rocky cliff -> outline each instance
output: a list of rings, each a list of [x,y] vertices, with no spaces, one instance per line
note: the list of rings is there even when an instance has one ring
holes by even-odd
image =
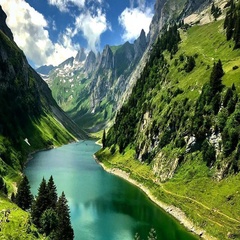
[[[85,53],[84,49],[80,50],[75,58],[68,59],[51,71],[47,80],[53,92],[53,94],[58,103],[66,110],[75,121],[87,128],[90,127],[89,123],[97,126],[93,127],[94,131],[103,127],[106,122],[113,117],[119,103],[119,100],[125,91],[128,84],[128,77],[137,65],[143,54],[147,46],[147,39],[144,31],[142,31],[138,39],[132,44],[128,42],[120,46],[112,47],[107,45],[103,50],[103,52],[96,55],[94,52]],[[87,119],[94,119],[94,121],[84,121]]]

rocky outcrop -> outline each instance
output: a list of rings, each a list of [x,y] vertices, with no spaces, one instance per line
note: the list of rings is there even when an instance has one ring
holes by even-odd
[[[87,56],[86,60],[84,64],[84,70],[89,74],[93,72],[94,72],[94,71],[96,67],[96,59],[97,61],[95,53],[92,51],[91,50]]]
[[[58,68],[63,68],[69,66],[67,67],[72,67],[73,66],[74,58],[75,57],[71,57],[69,58],[63,62],[59,65],[58,64]]]
[[[74,60],[78,62],[82,62],[86,59],[86,55],[85,50],[84,48],[81,48],[78,52]]]
[[[43,66],[42,66],[36,69],[37,72],[41,74],[48,75],[49,74],[52,69],[53,71],[54,66],[52,65],[45,65]]]
[[[156,39],[156,38],[161,31],[163,27],[167,24],[175,21],[176,22],[182,19],[196,11],[198,11],[204,7],[205,6],[210,4],[211,0],[201,0],[197,1],[193,0],[183,0],[179,1],[167,0],[157,0],[155,6],[155,11],[154,16],[150,25],[150,30],[148,36],[148,41],[150,45],[154,43]]]
[[[106,46],[103,51],[101,55],[100,61],[98,67],[99,69],[110,70],[108,69],[113,69],[114,67],[114,60],[112,51],[109,45],[106,45]]]
[[[47,81],[52,88],[53,94],[55,98],[60,105],[64,106],[64,110],[72,110],[65,107],[69,104],[73,106],[72,102],[76,101],[76,106],[74,109],[74,113],[77,117],[73,119],[80,119],[78,111],[86,112],[91,114],[91,117],[100,115],[104,116],[104,122],[108,122],[109,118],[113,117],[122,97],[128,85],[128,78],[140,60],[147,46],[147,39],[143,29],[139,37],[133,44],[128,42],[118,47],[113,51],[111,46],[107,45],[101,54],[99,53],[96,54],[91,50],[84,59],[85,50],[81,49],[75,58],[68,59],[62,63],[50,72],[49,77]],[[111,113],[107,114],[106,108],[111,109]],[[75,89],[80,85],[81,83],[80,91]]]
[[[165,24],[166,18],[164,15],[164,7],[168,0],[157,0],[154,7],[154,15],[150,25],[148,37],[148,41],[150,44],[154,43],[155,40],[163,26]]]
[[[139,58],[138,59],[142,57],[143,54],[146,49],[147,45],[147,40],[146,35],[144,30],[142,30],[138,39],[134,41],[134,47],[135,57],[134,55],[135,59]]]

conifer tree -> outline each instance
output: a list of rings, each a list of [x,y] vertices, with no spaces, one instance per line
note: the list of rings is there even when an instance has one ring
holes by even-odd
[[[56,204],[58,199],[57,193],[57,189],[53,179],[52,175],[51,175],[47,184],[48,198],[48,208],[56,209],[54,208],[56,208]]]
[[[58,225],[58,217],[56,211],[51,208],[50,208],[46,210],[45,210],[43,214],[41,215],[40,222],[41,229],[48,237],[51,233],[51,238],[49,239],[55,239],[55,237],[53,237],[56,233],[56,229]]]
[[[26,210],[30,209],[32,204],[33,198],[32,194],[31,194],[29,182],[26,176],[24,176],[24,177],[19,185],[15,200],[17,205],[24,210]]]
[[[56,235],[57,239],[72,240],[74,237],[74,233],[71,225],[70,216],[70,212],[64,192],[62,192],[62,194],[59,198],[58,202],[57,203],[56,211],[58,218],[58,225]]]
[[[106,133],[104,128],[102,139],[102,147],[105,148],[106,146]]]
[[[240,2],[239,2],[235,4],[233,0],[230,0],[228,4],[228,6],[230,6],[229,10],[227,12],[224,23],[224,29],[226,29],[226,36],[227,40],[229,40],[233,38],[234,42],[235,42],[234,49],[239,48],[240,48],[240,8]]]
[[[217,5],[217,7],[213,4],[215,3],[212,3],[211,12],[211,13],[213,16],[215,20],[222,14],[221,10]]]
[[[212,89],[213,92],[211,93],[215,94],[219,91],[221,91],[222,87],[222,79],[221,79],[224,74],[221,61],[220,59],[217,63],[214,63],[213,69],[211,73],[210,80],[210,85]]]
[[[2,177],[0,177],[0,191],[2,189],[4,185],[4,181]]]
[[[38,190],[38,194],[35,201],[34,201],[32,209],[32,217],[34,224],[38,227],[40,227],[40,219],[41,215],[48,207],[48,191],[47,187],[46,180],[43,178],[39,188]]]
[[[14,193],[15,192],[12,192],[11,197],[11,201],[15,203],[16,201],[16,197]]]
[[[234,29],[233,38],[235,42],[234,50],[235,49],[240,48],[240,6],[238,6],[238,8],[236,12],[235,17],[236,18],[235,21]]]
[[[2,191],[4,188],[5,184],[3,179],[0,175],[0,190]]]

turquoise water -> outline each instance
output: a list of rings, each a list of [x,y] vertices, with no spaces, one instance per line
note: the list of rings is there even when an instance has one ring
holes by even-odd
[[[82,141],[51,150],[36,153],[27,165],[25,171],[30,183],[32,193],[36,195],[43,176],[47,181],[52,174],[59,194],[64,191],[68,200],[71,213],[71,220],[75,235],[75,240],[132,240],[137,232],[142,239],[146,239],[151,228],[156,229],[158,240],[189,240],[197,238],[188,232],[169,215],[163,211],[148,199],[146,195],[136,187],[124,180],[118,177],[105,172],[93,159],[93,154],[100,148],[92,141]]]

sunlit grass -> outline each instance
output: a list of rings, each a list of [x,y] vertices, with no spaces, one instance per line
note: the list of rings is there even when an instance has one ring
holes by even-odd
[[[157,176],[154,175],[151,164],[142,163],[135,159],[135,152],[129,148],[122,154],[118,153],[118,147],[112,156],[109,149],[105,149],[100,151],[97,156],[104,164],[107,168],[117,168],[129,173],[131,177],[150,189],[151,193],[160,200],[170,205],[176,206],[183,210],[189,218],[193,221],[194,225],[206,230],[211,235],[221,240],[228,239],[231,234],[236,239],[240,239],[240,174],[235,175],[231,175],[224,179],[219,181],[214,177],[216,169],[208,168],[202,160],[201,153],[197,151],[191,154],[188,154],[184,161],[177,168],[173,178],[163,183],[159,183]],[[181,32],[182,43],[179,46],[179,50],[171,60],[169,52],[163,54],[168,61],[169,65],[169,72],[165,81],[158,86],[158,89],[153,90],[154,93],[150,103],[155,107],[153,110],[153,118],[158,124],[162,116],[167,116],[169,110],[173,108],[172,102],[177,101],[179,102],[188,97],[192,107],[200,94],[203,84],[209,81],[213,64],[220,59],[222,62],[225,74],[223,78],[223,84],[230,88],[234,82],[238,92],[240,92],[240,50],[233,50],[233,41],[226,41],[226,37],[223,28],[223,20],[200,26],[191,27],[187,32]],[[195,56],[196,66],[190,73],[186,73],[184,69],[185,61],[181,62],[179,59],[182,54],[185,58],[188,56]],[[184,92],[171,99],[169,104],[163,101],[167,90],[179,87]],[[165,154],[168,159],[174,159],[179,155],[178,150],[170,146],[170,145],[161,150]],[[192,117],[194,113],[193,109],[187,117]],[[141,139],[141,141],[148,141],[148,139]]]

